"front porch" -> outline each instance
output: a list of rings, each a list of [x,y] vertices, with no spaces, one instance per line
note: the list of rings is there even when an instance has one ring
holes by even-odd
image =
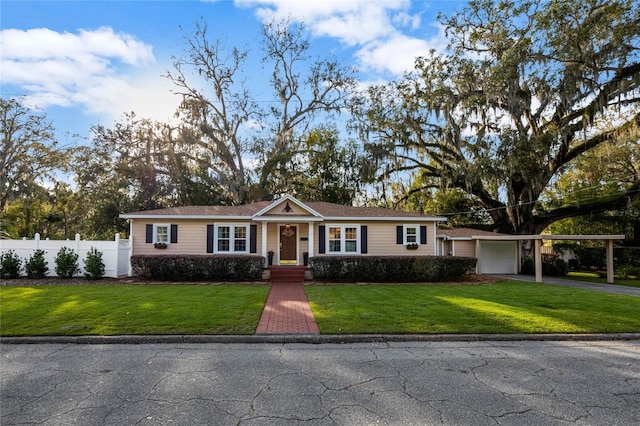
[[[299,266],[307,266],[309,257],[314,256],[314,249],[315,239],[313,222],[302,223],[300,222],[262,222],[262,242],[260,253],[266,260],[265,267],[280,266],[284,267]]]

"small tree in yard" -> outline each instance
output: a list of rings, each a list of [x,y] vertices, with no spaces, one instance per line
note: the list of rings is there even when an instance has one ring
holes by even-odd
[[[105,270],[105,265],[102,258],[102,252],[100,252],[93,246],[90,251],[87,253],[87,257],[85,259],[85,272],[84,277],[88,280],[96,280],[100,279],[104,276]]]
[[[78,256],[73,250],[66,247],[62,247],[58,253],[55,259],[56,266],[55,270],[57,275],[62,278],[71,278],[79,271],[78,264]]]
[[[33,254],[25,264],[25,269],[28,277],[33,279],[37,279],[44,278],[48,271],[48,262],[44,259],[45,252],[42,250],[35,250]]]
[[[20,270],[22,265],[22,261],[12,249],[8,251],[3,253],[0,257],[0,277],[6,279],[19,278],[20,274]]]

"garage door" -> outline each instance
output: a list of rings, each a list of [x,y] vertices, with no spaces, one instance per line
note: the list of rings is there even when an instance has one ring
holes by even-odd
[[[514,241],[481,241],[481,274],[513,274],[517,273],[516,244],[518,243]]]

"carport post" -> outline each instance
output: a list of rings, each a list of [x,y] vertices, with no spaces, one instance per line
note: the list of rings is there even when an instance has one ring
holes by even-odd
[[[541,248],[542,240],[537,238],[534,240],[535,274],[535,279],[537,283],[542,283],[542,267]]]
[[[614,284],[614,275],[613,252],[613,240],[607,240],[606,255],[607,278],[607,283]]]

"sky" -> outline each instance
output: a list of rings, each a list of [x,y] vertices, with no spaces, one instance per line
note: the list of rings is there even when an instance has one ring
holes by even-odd
[[[195,25],[201,18],[207,23],[211,38],[220,40],[227,46],[248,49],[250,59],[246,65],[254,96],[267,96],[269,84],[268,74],[262,69],[259,42],[262,25],[274,19],[287,18],[296,23],[304,23],[307,29],[313,56],[336,59],[343,65],[355,67],[363,84],[385,82],[398,77],[413,65],[415,56],[424,55],[431,49],[445,51],[444,29],[436,19],[438,12],[450,13],[464,8],[465,1],[367,0],[229,0],[207,1],[59,1],[1,0],[0,5],[0,90],[3,98],[22,98],[26,106],[44,112],[55,128],[60,142],[75,143],[74,133],[88,140],[91,125],[101,124],[109,128],[127,112],[135,112],[137,116],[162,121],[171,121],[181,99],[171,92],[174,87],[164,75],[172,69],[175,58],[186,55],[185,37],[195,33]]]

